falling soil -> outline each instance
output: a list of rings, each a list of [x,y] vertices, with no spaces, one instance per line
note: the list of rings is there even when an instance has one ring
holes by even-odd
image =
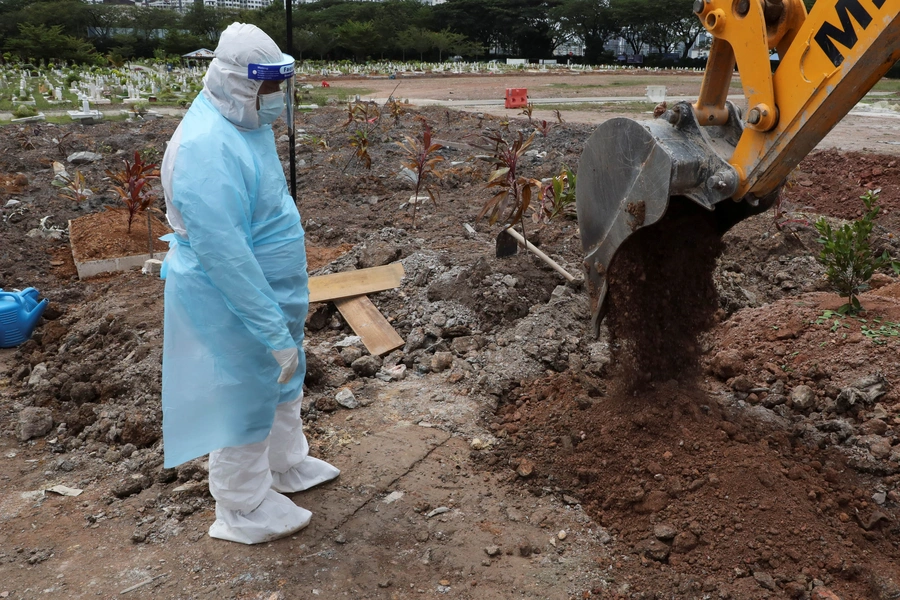
[[[700,351],[697,336],[709,328],[719,303],[712,275],[722,248],[721,235],[711,214],[684,198],[672,198],[669,209],[664,218],[654,225],[637,230],[620,248],[609,269],[608,324],[615,362],[620,374],[620,380],[626,389],[638,388],[649,382],[689,378],[697,373]]]

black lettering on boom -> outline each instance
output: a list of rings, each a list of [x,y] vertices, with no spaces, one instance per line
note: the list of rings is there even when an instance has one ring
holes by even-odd
[[[851,50],[858,40],[857,34],[851,21],[851,16],[865,30],[873,19],[858,0],[838,0],[835,7],[842,28],[827,22],[824,23],[814,37],[815,41],[835,66],[840,66],[844,60],[844,56],[834,43],[836,42]],[[875,0],[875,4],[879,8],[884,4],[885,0]]]

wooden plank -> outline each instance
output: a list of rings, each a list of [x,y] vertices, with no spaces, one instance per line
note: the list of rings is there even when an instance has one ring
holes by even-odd
[[[309,281],[310,303],[319,302],[324,302],[341,298],[353,297],[386,290],[398,287],[404,275],[402,263],[396,262],[387,265],[326,275],[310,277]]]
[[[335,305],[356,334],[360,337],[367,350],[374,356],[379,356],[403,345],[404,341],[366,295],[357,297],[335,299]]]

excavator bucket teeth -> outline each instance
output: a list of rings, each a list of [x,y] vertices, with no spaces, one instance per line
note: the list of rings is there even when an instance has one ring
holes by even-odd
[[[717,208],[717,204],[731,198],[738,185],[737,174],[724,158],[740,137],[740,121],[732,106],[727,105],[733,116],[725,126],[697,127],[690,104],[680,103],[660,119],[644,122],[623,118],[612,119],[601,124],[588,140],[579,163],[576,194],[576,205],[585,261],[586,279],[591,298],[592,322],[596,334],[605,315],[608,286],[608,271],[619,248],[636,230],[657,224],[667,214],[672,196],[685,196],[711,214],[715,208],[715,218],[722,221],[723,230],[746,216],[760,210],[755,200],[730,201]],[[683,235],[692,235],[687,229]]]

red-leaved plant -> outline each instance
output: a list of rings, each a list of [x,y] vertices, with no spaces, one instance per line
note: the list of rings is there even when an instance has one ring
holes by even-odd
[[[523,216],[529,208],[533,195],[541,193],[541,182],[535,179],[525,177],[519,174],[519,162],[533,142],[534,134],[525,139],[520,131],[516,140],[509,144],[499,133],[491,136],[486,136],[484,140],[494,145],[474,147],[490,151],[492,156],[486,158],[492,163],[494,168],[489,177],[486,188],[500,188],[486,203],[479,214],[479,219],[489,214],[489,221],[492,226],[499,221],[505,226],[520,223],[524,226]]]
[[[137,214],[148,209],[157,197],[151,190],[150,180],[159,177],[158,165],[144,162],[139,153],[135,150],[133,163],[123,160],[124,168],[115,171],[107,170],[106,174],[118,185],[111,186],[128,210],[128,233],[130,233],[133,220]]]
[[[440,180],[442,175],[434,166],[445,159],[435,153],[444,146],[432,142],[431,128],[426,121],[422,120],[423,127],[422,140],[416,139],[409,136],[404,136],[406,142],[396,142],[404,152],[407,160],[401,164],[407,169],[406,175],[415,184],[415,200],[413,204],[413,212],[412,225],[415,229],[415,221],[419,199],[419,194],[421,190],[425,191],[432,202],[436,204],[436,197],[437,191],[425,180],[429,178]]]

